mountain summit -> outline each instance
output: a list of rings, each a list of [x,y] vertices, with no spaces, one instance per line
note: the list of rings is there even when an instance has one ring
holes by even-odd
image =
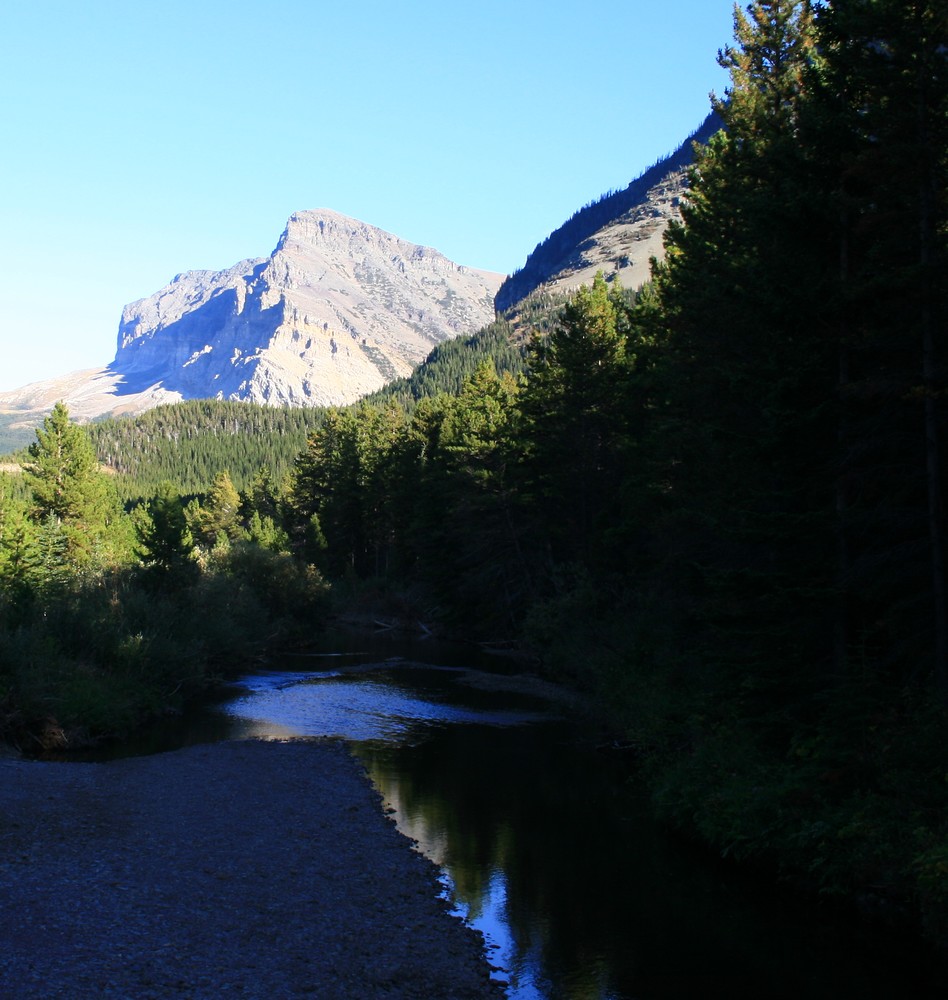
[[[123,308],[115,358],[111,365],[37,383],[0,395],[0,410],[46,411],[61,397],[77,417],[91,418],[105,413],[138,412],[157,404],[192,398],[215,398],[301,406],[346,404],[411,371],[439,342],[480,328],[494,318],[493,298],[504,276],[455,264],[434,249],[413,244],[374,227],[326,209],[294,212],[270,257],[245,260],[223,271],[190,271],[178,275],[164,288]]]
[[[581,209],[536,247],[519,270],[509,277],[457,265],[437,252],[327,209],[294,212],[270,257],[244,260],[223,271],[188,271],[152,295],[124,307],[115,358],[109,366],[73,373],[0,394],[0,426],[33,427],[62,398],[77,418],[140,412],[161,403],[202,397],[302,406],[347,404],[410,372],[439,342],[477,330],[539,288],[567,291],[591,282],[597,270],[618,276],[625,287],[636,288],[649,278],[650,258],[664,256],[663,236],[686,195],[694,142],[705,142],[723,124],[713,112],[683,144],[623,189],[608,194]]]

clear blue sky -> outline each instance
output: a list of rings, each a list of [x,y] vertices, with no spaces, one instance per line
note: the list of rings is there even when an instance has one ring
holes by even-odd
[[[5,5],[0,46],[0,390],[112,361],[122,305],[155,291],[180,271],[219,268],[272,251],[290,212],[326,206],[440,251],[460,263],[507,273],[521,265],[532,248],[583,204],[627,183],[679,143],[708,113],[710,91],[723,92],[727,82],[715,55],[732,37],[732,0],[606,0],[591,6],[548,0],[484,0],[480,3],[260,0],[36,0]]]

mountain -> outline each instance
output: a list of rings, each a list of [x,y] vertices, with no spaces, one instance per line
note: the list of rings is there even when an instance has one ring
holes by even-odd
[[[155,405],[185,399],[213,398],[281,405],[310,406],[348,403],[409,372],[440,342],[478,329],[494,318],[493,297],[504,276],[455,264],[434,249],[413,244],[369,225],[328,210],[294,212],[270,257],[245,260],[223,271],[190,271],[178,275],[163,289],[122,309],[116,356],[109,366],[77,372],[0,394],[0,412],[10,424],[16,414],[31,422],[63,398],[73,415],[87,420],[103,414],[139,413]]]
[[[649,278],[651,258],[664,255],[663,236],[671,220],[680,217],[680,201],[687,192],[689,168],[693,162],[693,144],[706,142],[724,124],[713,111],[699,127],[674,152],[660,160],[622,190],[610,193],[581,209],[535,248],[521,268],[503,282],[495,298],[497,312],[505,312],[540,288],[566,290],[590,283],[598,270],[618,275],[624,287],[636,289]]]
[[[649,278],[650,258],[663,256],[663,235],[686,194],[694,142],[706,142],[723,123],[712,113],[684,143],[620,191],[612,192],[582,208],[533,250],[522,268],[509,277],[457,265],[434,250],[407,242],[371,226],[325,209],[294,213],[270,257],[245,260],[223,271],[186,271],[149,297],[127,305],[122,312],[115,360],[106,367],[76,372],[0,394],[0,441],[13,442],[63,398],[78,419],[143,412],[160,403],[206,398],[304,406],[346,404],[407,375],[441,342],[475,332],[540,289],[568,291],[591,281],[597,270],[618,275],[626,288],[636,288]]]

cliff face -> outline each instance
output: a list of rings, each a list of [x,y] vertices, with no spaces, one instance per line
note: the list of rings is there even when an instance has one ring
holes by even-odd
[[[585,206],[536,247],[517,272],[509,277],[457,265],[433,249],[416,245],[366,224],[325,209],[294,213],[270,257],[245,260],[224,271],[186,271],[154,294],[123,308],[115,358],[110,365],[43,381],[0,395],[0,427],[34,426],[62,398],[76,418],[140,412],[158,404],[191,398],[223,398],[281,405],[347,404],[410,372],[438,342],[477,330],[495,318],[538,288],[571,289],[591,282],[597,270],[619,277],[626,288],[636,288],[649,278],[650,258],[664,255],[663,237],[670,221],[680,216],[680,201],[686,196],[693,141],[704,142],[723,124],[713,113],[678,149],[624,188]]]
[[[223,272],[185,272],[151,297],[125,306],[119,330],[118,350],[111,369],[123,376],[131,389],[157,383],[188,398],[213,397],[279,404],[323,405],[348,403],[409,371],[441,341],[478,328],[493,319],[493,296],[503,276],[461,267],[430,248],[414,245],[373,227],[327,210],[294,213],[270,258],[245,261]]]
[[[270,257],[243,261],[224,271],[187,271],[151,296],[125,306],[121,315],[116,356],[111,365],[48,380],[0,396],[0,412],[47,412],[58,399],[64,399],[73,415],[88,419],[102,414],[139,412],[159,403],[191,398],[223,398],[279,405],[328,405],[348,403],[411,371],[438,342],[474,331],[494,318],[493,298],[504,276],[460,266],[438,253],[327,209],[294,213]]]

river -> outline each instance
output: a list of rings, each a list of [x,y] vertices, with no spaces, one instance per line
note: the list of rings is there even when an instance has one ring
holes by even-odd
[[[828,907],[796,899],[764,877],[751,878],[670,837],[651,820],[645,801],[623,763],[598,751],[595,736],[569,717],[560,703],[485,682],[466,650],[426,643],[400,644],[336,635],[318,655],[288,659],[279,669],[242,678],[229,698],[180,723],[174,733],[151,734],[159,742],[126,747],[132,753],[221,738],[339,737],[349,741],[400,827],[442,869],[444,892],[457,912],[485,934],[489,959],[513,1000],[651,1000],[735,998],[943,997],[943,970],[912,944],[861,926]]]

